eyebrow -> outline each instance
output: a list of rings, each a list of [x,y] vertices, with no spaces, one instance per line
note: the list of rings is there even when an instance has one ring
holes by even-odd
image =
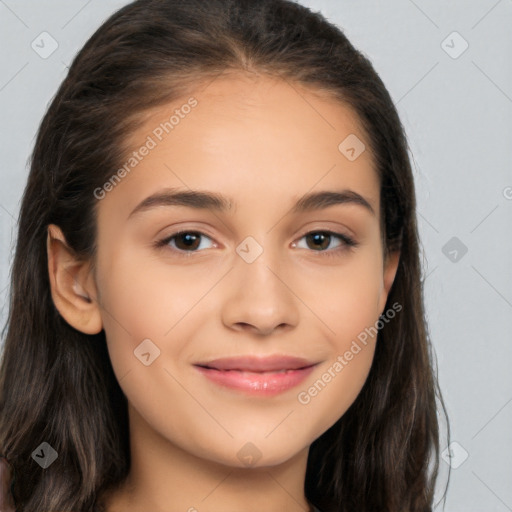
[[[152,209],[159,206],[179,206],[224,212],[230,211],[234,203],[233,200],[221,194],[207,191],[191,190],[164,189],[149,196],[140,202],[131,212],[128,219],[138,213]],[[375,212],[369,201],[357,192],[347,189],[339,191],[328,191],[312,192],[304,195],[292,207],[291,212],[296,214],[324,209],[331,206],[345,204],[362,206],[375,217]]]

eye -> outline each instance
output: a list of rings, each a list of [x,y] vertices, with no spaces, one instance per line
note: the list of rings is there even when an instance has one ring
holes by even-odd
[[[338,254],[341,251],[356,247],[358,243],[347,235],[326,230],[308,232],[300,238],[306,240],[306,248],[319,253],[323,256],[330,256]],[[191,253],[207,248],[201,243],[203,238],[212,241],[212,239],[200,231],[183,230],[166,237],[155,243],[156,248],[161,248],[165,247],[169,248],[181,256],[187,256]],[[330,243],[336,239],[339,241],[338,245],[329,250]],[[293,243],[293,247],[299,247],[298,243]],[[214,246],[215,244],[210,245],[210,247]]]
[[[356,247],[358,244],[354,239],[344,234],[320,230],[318,231],[313,231],[306,234],[300,239],[306,239],[306,248],[312,248],[314,252],[318,252],[330,256],[341,251]],[[333,239],[337,239],[340,243],[334,248],[328,249]],[[299,244],[294,243],[293,247],[299,247]]]
[[[180,231],[169,236],[157,242],[155,246],[160,247],[167,246],[179,253],[196,252],[201,248],[205,248],[201,242],[201,238],[205,238],[211,241],[211,238],[200,232],[194,231]]]

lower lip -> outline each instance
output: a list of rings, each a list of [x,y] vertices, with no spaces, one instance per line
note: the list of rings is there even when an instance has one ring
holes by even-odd
[[[243,391],[250,394],[263,395],[275,395],[288,390],[296,386],[306,378],[313,370],[315,365],[300,369],[291,370],[283,373],[273,372],[254,372],[234,370],[218,370],[196,366],[197,369],[210,380],[220,385],[230,388]]]

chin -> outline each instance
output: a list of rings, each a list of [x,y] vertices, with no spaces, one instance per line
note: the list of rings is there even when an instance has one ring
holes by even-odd
[[[285,463],[299,454],[304,448],[303,446],[293,445],[288,446],[282,443],[282,439],[277,437],[273,442],[263,439],[260,441],[250,441],[248,437],[246,441],[237,441],[234,458],[231,451],[228,456],[228,461],[224,459],[223,463],[234,467],[254,469],[259,468],[266,468],[280,465]]]

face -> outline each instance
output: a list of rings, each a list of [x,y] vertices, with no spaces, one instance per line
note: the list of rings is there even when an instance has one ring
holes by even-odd
[[[371,368],[376,339],[367,334],[383,311],[397,264],[384,262],[379,225],[379,182],[369,149],[356,118],[347,106],[294,84],[268,78],[251,79],[244,76],[224,76],[179,101],[152,111],[130,141],[138,154],[118,180],[98,192],[98,247],[94,279],[102,322],[114,371],[129,403],[132,427],[151,431],[169,443],[192,455],[232,466],[265,466],[282,463],[305,449],[340,418],[357,397]],[[214,196],[177,196],[171,194],[194,191]],[[330,192],[321,198],[307,200],[307,195]]]

